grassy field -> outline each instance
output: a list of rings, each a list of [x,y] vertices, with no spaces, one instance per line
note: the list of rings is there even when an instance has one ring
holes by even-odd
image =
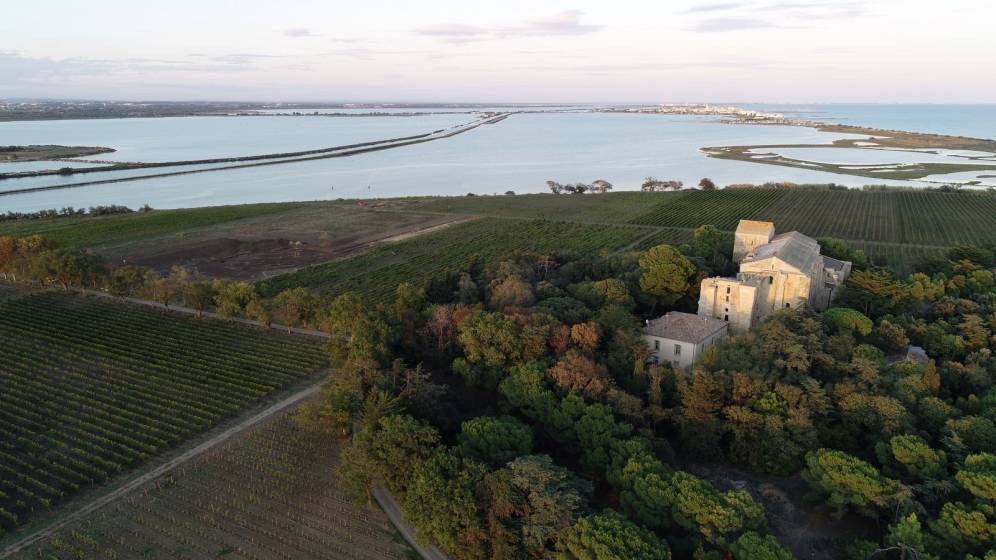
[[[254,427],[238,437],[63,529],[60,533],[20,553],[23,558],[90,559],[123,558],[171,559],[176,558],[205,559],[213,558],[273,560],[294,559],[305,560],[335,558],[361,560],[406,559],[406,550],[380,510],[361,508],[343,494],[334,475],[340,449],[334,437],[299,428],[286,413]]]
[[[0,235],[20,237],[36,234],[44,235],[64,246],[79,247],[93,247],[104,244],[134,240],[169,233],[176,233],[187,229],[213,225],[267,214],[283,212],[300,206],[300,203],[268,203],[262,204],[210,207],[178,210],[168,210],[101,217],[78,217],[0,222]]]
[[[603,250],[615,250],[636,242],[653,231],[641,228],[532,220],[486,218],[450,226],[436,233],[382,246],[353,257],[310,267],[256,284],[264,294],[271,295],[288,288],[304,286],[332,295],[353,291],[378,301],[385,301],[392,297],[399,282],[417,282],[446,270],[461,271],[474,257],[490,263],[507,254],[517,251],[547,252],[574,251],[584,254],[595,254]]]
[[[48,293],[0,302],[0,336],[4,350],[0,370],[0,528],[13,529],[79,493],[205,430],[275,391],[316,373],[326,363],[320,343],[207,320],[180,317],[106,300]]]

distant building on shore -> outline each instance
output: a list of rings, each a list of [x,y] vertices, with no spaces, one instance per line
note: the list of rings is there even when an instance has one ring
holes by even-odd
[[[728,324],[724,321],[700,315],[672,311],[661,317],[647,322],[643,330],[643,336],[652,350],[651,361],[658,363],[668,363],[676,369],[688,369],[700,355],[727,335]]]
[[[761,322],[763,318],[781,309],[797,307],[806,304],[817,310],[825,310],[850,273],[852,263],[821,255],[819,244],[813,239],[796,231],[775,235],[775,224],[741,219],[735,234],[733,258],[741,266],[736,278],[714,277],[703,280],[701,285],[698,314],[728,322],[733,332],[745,332]]]

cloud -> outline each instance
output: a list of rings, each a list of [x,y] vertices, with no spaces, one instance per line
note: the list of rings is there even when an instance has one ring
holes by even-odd
[[[120,74],[139,74],[181,72],[204,72],[208,73],[248,71],[261,69],[258,63],[266,59],[281,58],[276,55],[237,53],[214,56],[200,55],[189,55],[184,59],[160,59],[138,58],[102,59],[84,57],[74,57],[58,59],[45,57],[31,57],[16,51],[0,51],[0,73],[8,84],[16,82],[23,83],[57,83],[76,78]]]
[[[683,12],[687,14],[705,12],[724,11],[731,10],[747,6],[748,4],[741,2],[726,2],[724,3],[702,4],[690,8]]]
[[[363,47],[353,47],[349,48],[343,48],[332,51],[321,53],[320,56],[330,57],[334,56],[352,58],[363,60],[372,60],[384,57],[392,56],[421,55],[431,56],[439,54],[436,51],[428,50],[383,49],[379,48]]]
[[[207,57],[209,60],[220,65],[237,66],[247,66],[254,65],[263,60],[285,58],[281,55],[275,55],[251,53],[232,53],[230,54],[219,55]]]
[[[862,3],[849,1],[829,1],[795,2],[776,2],[756,7],[758,11],[773,12],[778,12],[780,16],[798,19],[842,19],[856,17],[866,13],[866,5]]]
[[[634,72],[661,71],[711,68],[712,69],[721,68],[727,70],[745,69],[753,71],[759,68],[778,68],[779,66],[775,61],[753,57],[725,56],[721,58],[712,57],[681,60],[673,60],[665,62],[648,62],[615,64],[537,65],[523,66],[518,69],[534,71],[588,74],[628,74]]]
[[[500,26],[488,26],[454,23],[445,23],[425,26],[412,30],[417,34],[439,38],[446,41],[459,43],[477,41],[493,40],[512,37],[530,37],[582,35],[597,32],[602,26],[581,23],[583,12],[579,10],[570,10],[525,21],[514,25]]]
[[[307,28],[291,28],[284,30],[283,35],[287,37],[299,38],[302,37],[316,37],[321,35],[314,33],[309,29]]]
[[[582,35],[597,32],[602,26],[583,24],[580,21],[585,12],[578,10],[570,10],[559,13],[535,19],[529,22],[521,28],[512,30],[511,34],[528,35]]]
[[[761,19],[741,17],[717,17],[703,20],[699,22],[692,27],[693,31],[706,32],[722,32],[766,28],[775,27],[773,23]]]
[[[486,28],[478,26],[461,24],[438,24],[421,27],[413,31],[418,34],[431,36],[450,37],[458,38],[463,37],[470,37],[487,36],[493,32]]]
[[[801,1],[752,2],[728,2],[699,5],[682,13],[687,14],[702,14],[704,18],[695,22],[690,26],[691,30],[701,32],[723,32],[770,28],[797,28],[812,27],[814,22],[858,17],[866,13],[865,5],[856,1],[824,0]]]

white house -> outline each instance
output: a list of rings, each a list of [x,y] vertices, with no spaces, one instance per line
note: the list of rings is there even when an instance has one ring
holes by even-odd
[[[651,359],[658,363],[669,363],[676,369],[687,369],[709,348],[726,336],[728,328],[727,321],[704,316],[672,311],[661,317],[647,322],[643,330],[643,336],[652,351]]]

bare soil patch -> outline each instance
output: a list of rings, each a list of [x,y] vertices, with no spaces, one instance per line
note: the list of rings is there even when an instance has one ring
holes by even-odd
[[[377,243],[399,240],[435,230],[461,220],[461,217],[416,213],[387,213],[340,203],[314,205],[276,214],[256,217],[97,249],[114,262],[136,264],[153,268],[167,274],[173,266],[183,266],[209,277],[222,277],[240,280],[257,280],[292,271],[299,268],[348,256],[365,250]]]

